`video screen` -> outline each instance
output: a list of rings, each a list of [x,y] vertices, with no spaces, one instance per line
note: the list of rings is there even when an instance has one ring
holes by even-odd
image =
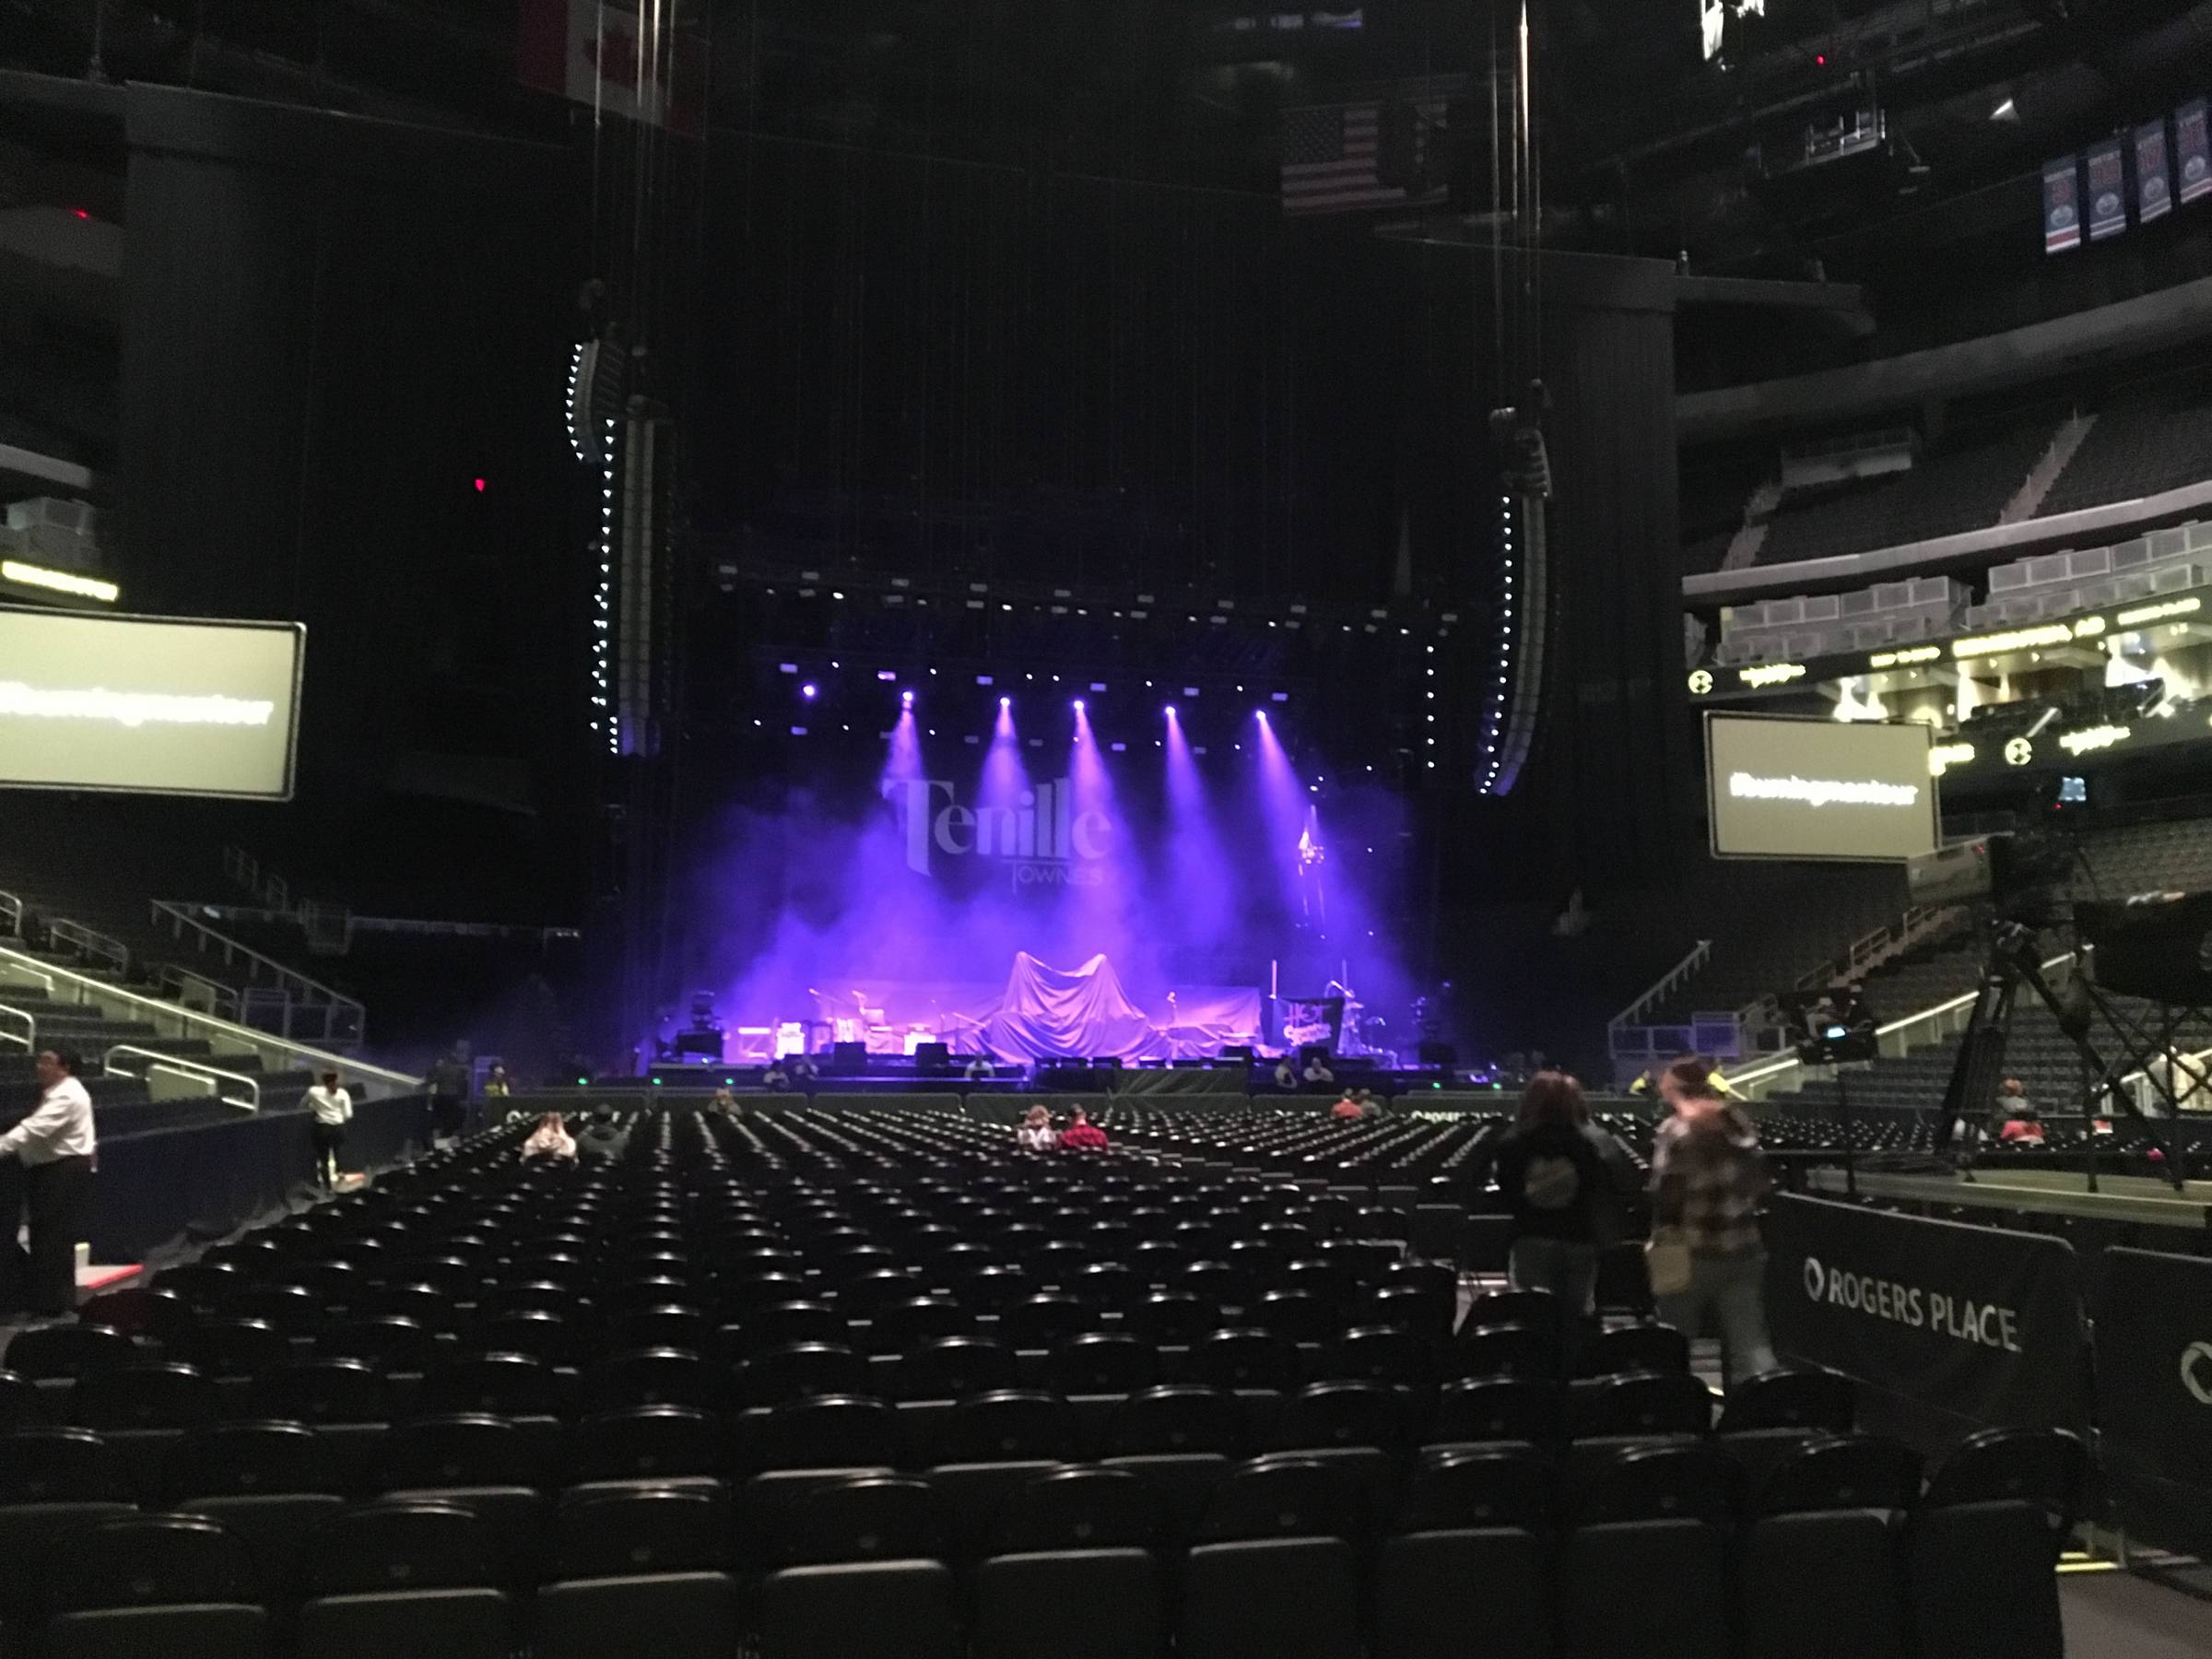
[[[1708,712],[1706,720],[1712,848],[1717,857],[1901,862],[1934,851],[1938,838],[1936,788],[1929,761],[1930,729],[1918,724],[1845,723],[1818,718],[1790,718]]]
[[[283,799],[289,796],[305,631],[297,624],[211,622],[0,606],[0,786]]]

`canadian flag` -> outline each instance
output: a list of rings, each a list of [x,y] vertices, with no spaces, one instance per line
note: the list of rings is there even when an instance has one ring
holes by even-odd
[[[589,105],[601,112],[652,124],[693,137],[705,131],[708,43],[704,37],[674,29],[675,0],[648,0],[648,16],[641,21],[638,10],[599,0],[521,0],[517,73],[521,83]]]

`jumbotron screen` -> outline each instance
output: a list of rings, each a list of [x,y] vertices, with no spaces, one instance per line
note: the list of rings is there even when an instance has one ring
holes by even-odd
[[[1930,773],[1930,728],[1917,724],[1846,723],[1818,718],[1790,718],[1708,712],[1706,722],[1712,850],[1719,857],[1901,862],[1934,851],[1939,835],[1935,781]]]
[[[197,621],[0,606],[0,786],[282,799],[289,797],[305,631],[297,624]]]

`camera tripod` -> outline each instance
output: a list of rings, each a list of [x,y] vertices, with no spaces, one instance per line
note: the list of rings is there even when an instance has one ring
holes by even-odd
[[[2086,1121],[2093,1116],[2100,1096],[2110,1100],[2109,1115],[2128,1118],[2159,1151],[2163,1172],[2178,1192],[2183,1190],[2187,1174],[2169,1138],[2121,1082],[2139,1071],[2159,1090],[2171,1112],[2181,1111],[2170,1069],[2155,1063],[2173,1059],[2172,1038],[2185,1011],[2164,1009],[2156,1043],[2146,1038],[2148,1021],[2129,1017],[2089,980],[2079,954],[2072,988],[2079,996],[2071,1002],[2053,987],[2042,965],[2037,929],[2000,914],[1988,919],[1989,948],[1973,1006],[1946,1091],[1934,1141],[1938,1153],[1947,1149],[1956,1124],[1985,1113],[2003,1075],[2013,1011],[2023,985],[2043,1004],[2080,1055],[2085,1080],[2081,1100]],[[2089,1037],[2091,1026],[2100,1017],[2121,1044],[2110,1061]],[[2093,1191],[2098,1178],[2092,1154],[2087,1176]],[[1971,1179],[1971,1152],[1960,1161],[1960,1170]]]

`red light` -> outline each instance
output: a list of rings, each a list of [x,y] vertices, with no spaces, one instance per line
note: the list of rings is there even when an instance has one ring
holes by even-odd
[[[88,220],[91,217],[88,210],[79,207],[72,209],[74,216],[80,220]]]
[[[1828,61],[1825,53],[1819,53],[1816,55],[1816,63],[1818,66],[1825,66]]]
[[[474,488],[477,493],[483,493],[486,489],[486,480],[482,477],[478,477],[474,479]]]

